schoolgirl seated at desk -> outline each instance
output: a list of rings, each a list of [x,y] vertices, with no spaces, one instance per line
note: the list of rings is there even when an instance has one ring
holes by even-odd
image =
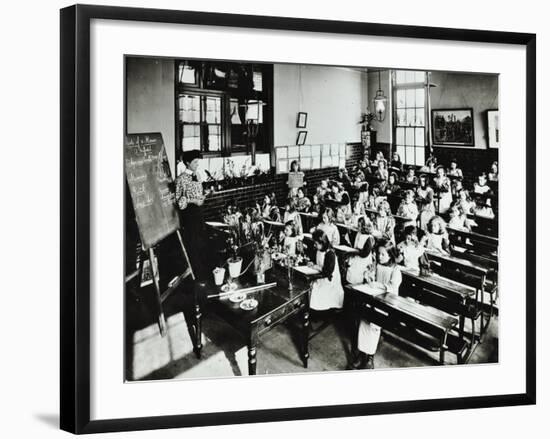
[[[395,221],[392,216],[389,203],[385,199],[379,203],[376,215],[374,221],[374,234],[376,238],[382,238],[394,243],[394,235]]]
[[[414,193],[410,188],[404,192],[405,193],[405,197],[400,204],[397,211],[397,215],[404,217],[409,219],[409,221],[403,224],[404,228],[410,225],[415,226],[419,214],[418,207],[414,199]]]
[[[299,188],[297,191],[297,210],[300,212],[308,213],[310,211],[311,205],[311,201],[307,198],[305,194],[305,190],[303,188]]]
[[[474,188],[473,192],[477,194],[492,194],[492,191],[490,187],[487,182],[487,176],[484,172],[478,176],[478,181],[474,184]]]
[[[357,198],[354,204],[353,211],[354,215],[365,215],[366,211],[365,209],[369,201],[368,184],[365,183],[364,185],[360,187],[357,193]]]
[[[473,214],[475,206],[475,202],[471,200],[469,193],[465,188],[457,192],[457,203],[459,207],[465,215]]]
[[[428,181],[427,176],[423,174],[419,179],[419,186],[416,191],[417,201],[420,207],[419,221],[419,225],[422,230],[426,230],[428,222],[435,214],[435,208],[433,200],[434,198],[434,193],[432,188],[428,185]]]
[[[261,210],[261,214],[262,218],[267,219],[271,219],[273,209],[277,207],[277,205],[276,198],[274,193],[270,193],[272,194],[266,194],[264,197],[262,204],[260,208]]]
[[[311,287],[310,308],[315,311],[324,311],[332,309],[340,309],[343,307],[344,295],[338,262],[335,252],[327,235],[323,230],[315,230],[312,237],[316,250],[315,263],[311,265],[320,272],[312,282]]]
[[[413,167],[409,167],[404,179],[405,182],[414,184],[418,184],[418,179],[416,175],[415,174],[415,170]]]
[[[446,224],[440,216],[433,216],[428,223],[426,233],[421,241],[426,248],[426,250],[432,251],[444,254],[450,254],[450,248],[449,237],[446,228]]]
[[[288,221],[285,225],[283,232],[281,232],[280,243],[280,250],[285,254],[289,256],[296,256],[297,254],[298,243],[301,242],[298,237],[296,231],[295,225],[293,221]]]
[[[451,183],[449,178],[447,177],[446,172],[443,166],[439,166],[437,169],[437,174],[434,180],[434,191],[438,194],[439,198],[439,213],[443,214],[447,212],[452,202]]]
[[[458,168],[458,164],[456,159],[452,159],[450,163],[450,167],[448,171],[448,175],[453,177],[457,177],[462,178],[463,176],[462,169]]]
[[[347,261],[346,281],[351,284],[355,284],[362,283],[364,278],[373,267],[372,251],[374,248],[376,241],[373,234],[373,227],[371,221],[361,216],[358,220],[358,231],[355,237],[353,248],[359,250],[358,254],[350,257]]]
[[[299,236],[303,235],[303,228],[302,224],[301,217],[297,209],[297,202],[293,199],[289,199],[286,204],[285,208],[285,212],[283,217],[283,221],[285,224],[291,221],[295,224],[296,234]]]
[[[398,193],[400,192],[401,188],[397,183],[397,174],[393,171],[389,176],[387,181],[382,182],[379,186],[380,192],[381,194],[388,195],[393,195]]]
[[[331,208],[327,207],[322,211],[321,218],[321,222],[315,227],[311,229],[311,233],[313,233],[317,230],[321,230],[327,235],[328,239],[332,246],[340,244],[340,234],[338,228],[334,222],[335,220],[335,216],[334,212]]]
[[[320,215],[321,212],[324,208],[324,206],[320,199],[319,195],[317,193],[313,195],[312,200],[312,202],[309,213]]]
[[[379,179],[386,180],[388,179],[388,173],[387,164],[384,158],[380,160],[378,160],[377,165],[377,169],[374,174],[375,177]]]
[[[402,276],[399,268],[396,263],[396,249],[390,241],[381,240],[376,246],[375,251],[376,264],[373,272],[373,276],[368,274],[364,281],[374,288],[392,294],[399,294],[399,287],[402,281]],[[355,356],[354,360],[350,366],[355,369],[374,369],[374,357],[376,353],[380,337],[381,328],[365,319],[361,319],[359,324],[358,333],[358,351]]]
[[[472,226],[476,226],[475,221],[469,219],[462,209],[460,203],[454,203],[449,210],[449,221],[448,226],[452,228],[460,230],[471,231]]]
[[[418,232],[416,226],[408,226],[404,229],[403,236],[403,240],[398,244],[397,248],[398,254],[397,261],[407,269],[420,270],[421,260],[425,252],[425,247],[420,242],[418,238]]]
[[[344,213],[351,213],[351,200],[349,194],[339,182],[334,182],[330,185],[331,193],[327,197],[326,202],[335,210],[338,206],[342,209]]]

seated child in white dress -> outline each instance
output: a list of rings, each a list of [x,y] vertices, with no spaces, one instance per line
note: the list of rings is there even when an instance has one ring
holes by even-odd
[[[315,263],[313,267],[320,271],[311,284],[310,308],[315,311],[324,311],[332,309],[339,309],[343,308],[344,292],[341,280],[338,259],[326,233],[322,230],[315,230],[312,237],[316,250],[316,254]]]
[[[446,229],[446,225],[444,221],[441,217],[436,215],[437,216],[432,217],[428,223],[426,234],[421,241],[428,251],[432,251],[445,254],[450,254],[449,245],[449,238]]]
[[[334,223],[335,218],[334,211],[330,208],[326,208],[322,211],[321,218],[321,222],[315,227],[310,230],[311,234],[316,230],[320,230],[324,231],[328,238],[332,246],[340,244],[340,234],[338,228]]]
[[[423,255],[425,250],[418,240],[417,231],[416,227],[412,226],[407,226],[403,233],[403,241],[397,245],[398,255],[397,262],[401,263],[405,268],[420,271],[420,259]]]
[[[377,244],[375,249],[376,263],[374,271],[374,278],[366,279],[368,284],[373,286],[373,288],[381,289],[390,294],[399,294],[399,289],[402,279],[401,271],[396,263],[395,249],[390,241],[384,240]],[[356,369],[374,369],[374,356],[377,350],[381,328],[365,319],[361,319],[358,330],[358,351],[356,357],[351,366]]]
[[[361,216],[358,220],[358,231],[355,238],[354,248],[359,250],[359,254],[351,257],[347,262],[346,281],[350,284],[358,284],[363,283],[366,275],[368,276],[368,272],[372,271],[373,266],[372,251],[375,245],[375,239],[372,233],[373,229],[372,224],[369,220]]]
[[[404,224],[404,227],[409,226],[415,226],[419,214],[418,207],[414,199],[414,191],[410,189],[405,191],[405,198],[400,204],[397,211],[397,215],[407,218],[410,220]]]

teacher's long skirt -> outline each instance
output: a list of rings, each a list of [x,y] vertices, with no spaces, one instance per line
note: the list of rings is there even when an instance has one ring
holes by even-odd
[[[207,251],[206,249],[207,237],[202,207],[190,203],[186,208],[180,211],[180,216],[183,233],[183,240],[194,274],[197,279],[206,279],[209,274],[209,267],[207,263]]]

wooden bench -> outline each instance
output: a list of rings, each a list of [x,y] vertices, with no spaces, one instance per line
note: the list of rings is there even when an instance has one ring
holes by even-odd
[[[465,249],[474,251],[477,254],[496,258],[498,250],[498,238],[493,236],[484,235],[476,232],[470,232],[463,230],[450,227],[447,227],[450,242],[452,246],[460,247]]]
[[[436,274],[424,274],[420,275],[417,271],[402,268],[402,275],[403,280],[400,289],[400,294],[404,296],[408,296],[422,303],[459,317],[458,337],[462,338],[466,335],[464,330],[465,318],[469,319],[472,324],[472,331],[469,338],[470,351],[476,345],[475,329],[475,322],[480,315],[478,308],[475,304],[476,289],[474,287],[462,284],[453,280],[445,278]]]
[[[476,307],[476,314],[482,317],[480,321],[480,337],[482,337],[488,327],[493,314],[493,310],[495,299],[496,287],[493,283],[488,281],[488,277],[491,272],[489,268],[478,265],[472,261],[456,257],[435,252],[426,252],[430,262],[431,270],[439,275],[467,285],[475,288],[476,292],[475,297],[469,298],[466,302]],[[485,303],[485,296],[486,292],[489,296],[489,301]]]
[[[450,332],[458,323],[457,319],[441,311],[416,303],[409,299],[390,293],[370,294],[368,285],[360,285],[356,286],[346,285],[346,291],[350,297],[353,307],[356,326],[359,322],[359,318],[363,318],[391,333],[415,345],[432,352],[439,352],[439,364],[444,364],[446,351],[451,352],[456,355],[458,364],[464,363],[464,354],[467,349],[467,344],[461,339]],[[354,338],[353,342],[357,347],[357,339]],[[354,334],[358,333],[355,329]]]

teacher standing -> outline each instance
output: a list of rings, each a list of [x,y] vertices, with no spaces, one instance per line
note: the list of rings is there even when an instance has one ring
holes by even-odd
[[[204,203],[205,197],[201,181],[197,174],[197,170],[199,165],[200,153],[198,150],[185,151],[182,156],[183,162],[186,168],[177,178],[176,183],[176,198],[180,213],[183,231],[183,239],[191,264],[194,274],[197,279],[206,279],[208,275],[208,268],[205,257],[205,248],[206,238],[205,225],[202,207]]]

